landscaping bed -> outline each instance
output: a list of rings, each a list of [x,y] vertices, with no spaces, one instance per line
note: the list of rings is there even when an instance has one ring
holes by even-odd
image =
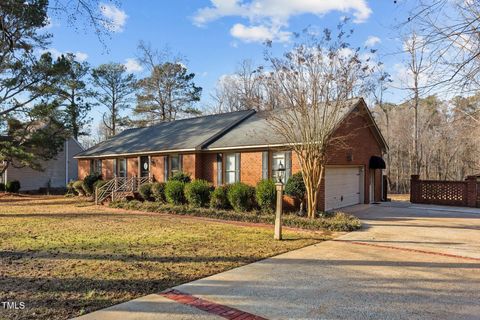
[[[265,213],[260,211],[238,212],[231,210],[223,210],[219,209],[191,207],[187,205],[175,205],[156,202],[142,202],[135,199],[130,201],[118,201],[110,203],[110,207],[131,210],[164,213],[202,217],[224,220],[257,223],[274,224],[276,216],[272,213]],[[341,212],[335,212],[333,213],[327,213],[314,219],[299,216],[295,214],[289,213],[283,214],[283,225],[289,227],[313,230],[346,231],[353,231],[361,228],[361,223],[359,219],[349,214]]]

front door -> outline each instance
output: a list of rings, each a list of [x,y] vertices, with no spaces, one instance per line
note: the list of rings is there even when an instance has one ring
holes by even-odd
[[[140,159],[140,176],[143,177],[148,177],[149,175],[149,167],[150,165],[148,156],[141,156]]]

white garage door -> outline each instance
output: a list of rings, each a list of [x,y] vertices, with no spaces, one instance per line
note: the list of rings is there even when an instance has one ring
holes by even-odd
[[[330,210],[344,207],[361,203],[361,185],[363,180],[361,167],[327,167],[325,174],[325,209]]]

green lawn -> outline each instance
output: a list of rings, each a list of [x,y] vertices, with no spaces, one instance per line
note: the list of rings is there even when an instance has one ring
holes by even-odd
[[[287,241],[274,241],[271,228],[247,227],[218,222],[200,220],[193,218],[144,213],[129,213],[104,207],[97,207],[88,202],[74,198],[54,197],[16,197],[2,196],[0,200],[0,301],[24,301],[27,307],[20,311],[7,311],[0,309],[0,319],[65,319],[151,293],[160,292],[166,288],[216,273],[311,244],[330,237],[331,233],[285,232]]]

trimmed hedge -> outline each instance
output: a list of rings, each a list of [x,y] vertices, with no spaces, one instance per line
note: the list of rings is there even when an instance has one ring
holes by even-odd
[[[151,201],[155,198],[153,198],[152,187],[152,183],[143,183],[139,188],[139,193],[143,200],[147,201]]]
[[[228,190],[228,186],[217,186],[211,194],[210,205],[211,208],[218,209],[231,209],[231,208],[227,195]]]
[[[153,198],[158,202],[166,202],[165,193],[165,189],[166,183],[162,182],[154,182],[156,183],[152,183],[151,189],[152,195]]]
[[[85,192],[83,186],[83,182],[82,180],[78,180],[74,182],[73,182],[72,186],[75,191],[78,195],[83,196],[85,195]]]
[[[306,188],[303,179],[302,173],[298,172],[291,176],[288,180],[285,186],[285,194],[296,198],[300,200],[304,199],[306,192]]]
[[[97,188],[101,188],[104,185],[110,181],[111,180],[97,180],[93,185],[95,191]]]
[[[273,212],[275,207],[276,194],[274,181],[270,179],[266,179],[260,181],[257,185],[255,190],[256,196],[256,200],[262,211],[267,212]]]
[[[191,182],[191,178],[190,174],[189,174],[182,172],[177,172],[168,179],[170,182],[170,180],[184,182],[182,183],[187,183]]]
[[[207,207],[210,201],[210,195],[212,187],[206,180],[196,179],[191,182],[186,184],[184,189],[185,197],[189,205],[196,207]]]
[[[101,180],[102,176],[101,174],[97,174],[93,173],[86,176],[83,181],[83,188],[86,195],[92,195],[94,191],[94,184],[99,180]]]
[[[166,201],[171,204],[179,205],[185,203],[185,196],[184,191],[185,183],[181,181],[175,180],[169,180],[166,184],[165,189],[165,193]]]
[[[236,211],[249,211],[253,209],[255,205],[255,188],[241,182],[237,182],[229,186],[227,193],[227,197],[232,208]]]
[[[118,201],[110,203],[110,207],[132,210],[134,210],[194,216],[233,221],[256,223],[274,224],[275,220],[274,215],[257,212],[239,212],[205,208],[196,208],[188,206],[178,206],[167,204],[162,204],[155,202],[142,202],[135,200],[130,201]],[[283,226],[312,230],[349,231],[353,231],[361,228],[361,223],[359,219],[352,215],[341,212],[336,212],[323,215],[313,219],[298,216],[294,214],[283,214]]]
[[[11,180],[13,181],[8,181],[5,186],[5,190],[8,192],[14,193],[18,193],[21,188],[21,185],[19,181],[17,180]]]

